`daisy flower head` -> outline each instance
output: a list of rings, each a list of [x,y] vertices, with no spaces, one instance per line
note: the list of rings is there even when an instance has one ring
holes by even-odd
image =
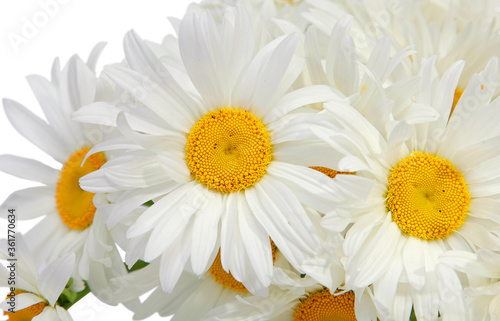
[[[104,45],[99,43],[92,52],[87,63],[75,55],[61,70],[57,58],[52,68],[52,79],[48,80],[38,75],[29,76],[28,80],[47,120],[40,119],[25,107],[14,101],[5,98],[3,102],[7,118],[20,134],[61,164],[62,169],[56,169],[31,159],[10,155],[0,155],[0,170],[12,175],[41,183],[43,185],[17,191],[11,194],[1,206],[2,213],[7,213],[7,208],[17,208],[18,219],[23,220],[44,216],[44,218],[26,234],[25,239],[38,264],[53,260],[63,253],[75,252],[77,256],[77,266],[79,265],[83,247],[96,211],[93,201],[94,194],[81,190],[78,181],[80,177],[96,170],[106,162],[107,158],[104,153],[94,154],[83,161],[90,148],[102,140],[107,131],[100,125],[75,123],[71,119],[71,113],[82,106],[109,96],[108,87],[105,81],[96,77],[94,69],[98,57]],[[75,279],[78,273],[75,268]]]
[[[420,102],[415,99],[419,84],[419,75],[409,77],[402,62],[415,52],[410,47],[397,52],[393,51],[389,38],[385,38],[375,43],[373,48],[368,54],[368,60],[364,62],[351,34],[352,26],[354,21],[352,15],[338,20],[329,37],[326,50],[321,50],[319,45],[320,39],[314,27],[309,28],[306,33],[305,41],[308,82],[316,85],[323,84],[329,85],[338,90],[338,97],[345,103],[354,107],[378,129],[385,135],[395,122],[403,120],[411,124],[422,122],[432,121],[438,118],[439,114],[429,102]]]
[[[332,115],[330,129],[315,127],[313,131],[345,156],[337,165],[340,170],[356,171],[358,178],[363,179],[367,185],[374,184],[368,201],[339,207],[324,218],[322,223],[325,228],[338,232],[348,228],[343,246],[346,257],[346,289],[359,289],[372,285],[375,298],[385,310],[385,318],[407,321],[413,304],[417,319],[437,320],[439,313],[444,320],[462,320],[465,315],[463,287],[466,279],[457,277],[457,270],[439,262],[439,257],[452,250],[460,250],[473,253],[479,249],[500,251],[499,221],[497,216],[500,176],[498,169],[500,132],[498,126],[498,99],[492,100],[497,84],[498,60],[493,58],[482,73],[473,76],[450,119],[454,93],[463,66],[456,64],[440,78],[435,68],[435,60],[431,59],[424,63],[419,98],[432,103],[441,116],[435,121],[412,125],[402,122],[398,123],[386,138],[353,108],[339,103],[326,103],[325,107]]]
[[[369,22],[377,32],[373,34],[379,38],[385,35],[391,35],[395,47],[405,47],[414,44],[416,52],[410,56],[410,67],[413,73],[420,71],[424,59],[437,55],[436,66],[441,75],[459,60],[467,61],[456,89],[457,95],[461,95],[473,75],[483,70],[491,57],[500,56],[499,14],[494,9],[494,1],[434,1],[430,0],[417,2],[413,1],[370,1],[364,1],[364,10]]]
[[[269,241],[270,237],[289,262],[298,269],[306,258],[314,255],[321,244],[303,206],[328,213],[335,205],[337,193],[331,189],[334,184],[324,175],[307,167],[325,164],[330,155],[319,150],[320,157],[309,158],[315,137],[306,134],[302,122],[312,111],[301,106],[333,99],[336,94],[327,86],[313,86],[293,91],[289,89],[302,71],[304,61],[293,54],[299,37],[295,34],[283,35],[261,46],[257,45],[247,11],[240,5],[226,8],[223,20],[217,24],[208,12],[188,13],[180,24],[178,42],[182,65],[168,64],[176,57],[158,57],[148,44],[131,31],[125,38],[125,52],[129,67],[109,67],[106,74],[119,86],[131,92],[140,104],[117,116],[117,126],[124,136],[118,141],[107,141],[93,150],[120,148],[127,141],[129,151],[109,162],[99,170],[81,179],[82,188],[92,192],[124,191],[114,206],[121,209],[134,208],[150,200],[154,201],[153,205],[140,216],[128,230],[127,238],[147,235],[143,259],[149,262],[161,256],[160,273],[163,289],[170,293],[186,265],[198,276],[206,272],[220,250],[222,266],[251,292],[265,295],[272,276],[272,251]],[[112,212],[107,222],[110,228],[128,215],[126,209]],[[136,91],[139,87],[148,89],[142,92]],[[148,123],[152,126],[137,127]],[[144,115],[155,115],[146,119]]]
[[[240,297],[216,308],[209,312],[204,320],[210,321],[237,320],[286,320],[301,321],[324,320],[366,321],[377,320],[377,312],[371,297],[371,288],[355,293],[351,291],[345,291],[338,289],[333,291],[317,283],[310,277],[298,274],[294,270],[282,268],[284,269],[276,269],[268,299],[254,296]]]
[[[236,296],[246,297],[253,296],[243,284],[235,279],[230,272],[226,272],[221,265],[220,250],[209,270],[199,277],[185,270],[179,278],[171,293],[167,293],[162,289],[159,277],[160,260],[156,259],[147,266],[137,271],[111,279],[110,284],[118,289],[112,296],[117,302],[127,302],[144,294],[149,293],[140,305],[131,306],[131,309],[134,313],[134,319],[138,320],[145,319],[157,312],[161,316],[168,316],[174,314],[172,321],[189,319],[193,321],[204,320],[204,316],[212,309],[234,300]],[[290,268],[288,263],[279,252],[271,240],[274,268],[283,267]]]
[[[252,288],[248,288],[234,277],[230,271],[226,271],[222,265],[220,249],[207,272],[202,275],[198,276],[189,271],[183,271],[171,293],[164,292],[159,274],[161,266],[161,259],[157,258],[144,268],[125,275],[116,276],[109,279],[110,288],[115,290],[108,296],[114,300],[104,300],[108,304],[127,303],[140,296],[149,293],[141,304],[128,307],[134,312],[134,319],[144,319],[152,315],[156,312],[161,316],[166,316],[174,314],[172,320],[206,320],[207,314],[212,310],[234,301],[238,298],[248,299],[254,297]],[[321,215],[310,208],[306,208],[307,215],[311,219],[325,249],[312,259],[305,263],[302,267],[308,276],[308,280],[312,280],[312,277],[333,288],[339,287],[344,281],[344,271],[339,260],[337,252],[328,248],[331,243],[340,244],[340,240],[335,240],[320,227]],[[273,262],[273,279],[282,274],[281,270],[293,270],[273,241],[269,240],[271,245]],[[143,237],[128,239],[127,254],[144,251]],[[144,208],[131,215],[126,219],[131,222],[130,216],[138,216]],[[90,287],[94,290],[93,284],[89,283]],[[310,281],[311,284],[318,281]]]
[[[11,252],[7,252],[7,241],[5,240],[5,247],[0,248],[0,258],[8,262],[7,269],[4,265],[0,265],[0,273],[2,276],[0,283],[1,286],[10,289],[6,299],[0,303],[0,307],[4,310],[4,315],[7,316],[9,321],[20,321],[36,319],[42,321],[68,321],[72,319],[68,312],[57,303],[61,294],[66,287],[70,278],[75,262],[75,255],[71,253],[65,255],[50,262],[42,269],[33,261],[31,252],[29,251],[22,235],[18,233],[16,236],[16,261],[9,260]],[[16,288],[12,288],[8,282],[10,274],[9,266],[13,266],[16,271]]]

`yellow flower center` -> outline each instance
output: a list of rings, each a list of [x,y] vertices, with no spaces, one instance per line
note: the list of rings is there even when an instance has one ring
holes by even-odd
[[[80,178],[100,168],[106,161],[104,154],[98,153],[89,156],[83,166],[80,166],[85,156],[91,148],[87,147],[72,154],[63,167],[57,187],[56,192],[56,199],[57,209],[62,220],[70,229],[82,230],[91,225],[96,209],[93,203],[93,198],[95,194],[85,191],[80,188],[79,181]]]
[[[462,95],[464,91],[459,88],[456,88],[454,95],[454,98],[452,108],[450,114],[450,118],[453,113],[456,106]]]
[[[8,316],[8,321],[31,321],[32,319],[40,314],[48,304],[43,301],[36,304],[30,306],[24,309],[16,311],[17,312],[4,312],[4,315]],[[16,295],[23,293],[29,293],[21,290],[17,290],[16,289],[15,294]],[[6,298],[9,299],[9,297]]]
[[[199,182],[209,188],[224,193],[228,193],[246,189],[252,186],[261,179],[266,172],[267,167],[272,159],[272,147],[269,133],[261,121],[248,111],[236,108],[220,108],[222,109],[207,113],[196,123],[189,133],[186,148],[186,159],[192,176]]]
[[[354,175],[357,173],[355,172],[342,172],[331,169],[326,167],[312,166],[313,167],[309,167],[326,175],[331,178],[335,178],[335,176],[339,174],[348,175]]]
[[[293,321],[356,321],[354,306],[355,302],[355,297],[354,292],[350,291],[340,295],[332,295],[329,289],[325,288],[325,289],[311,294],[298,305],[294,313],[295,317]],[[338,293],[339,291],[334,292]]]
[[[418,237],[425,240],[441,239],[446,237],[462,225],[467,214],[470,198],[467,186],[462,175],[449,161],[430,154],[419,152],[413,152],[392,168],[388,180],[388,188],[386,205],[394,220],[405,235]]]
[[[217,256],[209,270],[210,273],[216,282],[220,283],[222,286],[238,292],[247,293],[248,291],[241,282],[237,281],[231,274],[230,272],[227,272],[223,269],[220,256],[220,249]],[[277,248],[275,244],[271,241],[272,252],[273,258],[273,264],[276,259],[276,254]]]

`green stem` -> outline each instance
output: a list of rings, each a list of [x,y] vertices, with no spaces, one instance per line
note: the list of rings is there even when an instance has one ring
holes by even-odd
[[[90,293],[90,290],[86,282],[85,284],[85,288],[83,291],[76,293],[68,291],[70,290],[65,289],[59,298],[57,302],[58,306],[59,305],[66,310],[67,310],[76,303],[89,293]]]

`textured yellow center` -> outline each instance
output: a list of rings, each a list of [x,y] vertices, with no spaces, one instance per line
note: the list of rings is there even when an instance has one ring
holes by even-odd
[[[462,95],[464,91],[459,88],[456,88],[454,95],[454,98],[452,108],[450,114],[450,118],[453,113],[456,106]]]
[[[467,186],[462,175],[449,161],[430,154],[419,152],[413,152],[392,169],[388,178],[387,207],[392,214],[392,218],[397,224],[404,234],[427,240],[445,238],[462,225],[467,214],[470,197]]]
[[[354,175],[357,173],[355,172],[342,172],[331,169],[326,167],[312,166],[310,168],[320,172],[326,175],[331,178],[333,178],[337,175],[339,174],[348,175]]]
[[[354,306],[355,299],[354,292],[350,291],[340,295],[332,295],[329,289],[325,289],[311,294],[298,305],[294,313],[295,316],[294,321],[356,321]],[[337,294],[340,291],[336,291]]]
[[[4,312],[4,315],[8,316],[7,320],[12,321],[31,321],[32,319],[40,314],[48,304],[47,303],[42,301],[42,302],[32,305],[26,308],[12,313],[10,312]],[[17,295],[23,293],[27,293],[27,292],[19,290],[15,290],[15,295]],[[6,298],[9,299],[9,297]]]
[[[82,230],[88,227],[92,223],[94,215],[96,209],[93,203],[93,198],[95,194],[85,191],[80,188],[79,181],[80,178],[100,168],[106,161],[104,154],[98,153],[89,156],[83,166],[80,166],[85,156],[90,149],[89,147],[76,151],[67,161],[62,169],[56,192],[56,199],[57,209],[62,220],[70,229]]]
[[[217,256],[209,270],[209,272],[212,276],[216,282],[220,283],[223,286],[232,290],[244,293],[248,292],[248,291],[241,282],[237,281],[231,274],[230,272],[227,272],[223,269],[220,256],[220,249]],[[273,256],[273,264],[276,259],[276,254],[277,248],[271,240],[271,244]]]
[[[240,109],[220,108],[222,109],[207,113],[196,123],[189,133],[186,148],[186,158],[191,174],[196,180],[209,188],[220,192],[227,193],[243,190],[252,186],[261,179],[266,172],[267,167],[272,159],[272,147],[269,133],[261,121],[248,111]]]

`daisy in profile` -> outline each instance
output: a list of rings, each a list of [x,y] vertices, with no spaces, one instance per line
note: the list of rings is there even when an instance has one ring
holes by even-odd
[[[417,320],[437,320],[439,313],[444,320],[461,320],[465,318],[464,287],[465,278],[459,279],[455,270],[447,265],[439,262],[439,257],[454,249],[473,253],[479,249],[500,251],[499,223],[497,210],[500,187],[500,173],[498,166],[500,147],[500,130],[498,126],[499,100],[491,101],[497,85],[498,60],[492,58],[483,72],[472,77],[452,116],[448,119],[453,103],[454,90],[460,76],[461,66],[456,65],[448,70],[440,80],[433,58],[424,63],[419,97],[433,103],[441,116],[434,122],[411,125],[402,122],[393,128],[387,139],[352,107],[337,103],[326,103],[325,107],[331,115],[331,128],[314,127],[313,131],[345,156],[336,166],[342,171],[356,171],[361,184],[374,184],[368,202],[346,204],[327,214],[321,223],[325,228],[337,232],[347,229],[343,249],[346,255],[346,289],[357,290],[372,285],[375,300],[384,307],[381,319],[407,320],[413,306]]]
[[[68,283],[75,263],[75,255],[71,253],[63,256],[52,261],[42,269],[40,271],[32,258],[32,254],[26,246],[23,236],[18,233],[16,239],[16,261],[8,261],[6,263],[15,262],[17,275],[15,291],[8,293],[7,299],[0,303],[0,307],[9,321],[22,321],[26,320],[49,321],[70,321],[72,319],[69,313],[57,303],[58,299]],[[10,288],[12,285],[8,283],[10,271],[0,264],[0,286]],[[5,260],[12,258],[7,250],[6,240],[1,240],[5,242],[0,250],[0,259]]]
[[[120,87],[130,92],[139,104],[128,107],[127,112],[143,120],[143,130],[135,130],[126,114],[118,113],[117,126],[124,136],[118,141],[105,141],[90,152],[122,148],[126,141],[134,146],[96,171],[80,179],[81,187],[90,192],[124,191],[115,204],[116,209],[106,222],[110,228],[126,217],[127,211],[153,199],[154,204],[140,216],[128,230],[128,239],[144,236],[144,260],[150,262],[160,257],[160,276],[163,290],[171,292],[185,267],[200,276],[210,268],[220,249],[221,266],[253,293],[266,295],[272,276],[272,251],[269,241],[270,237],[287,260],[298,270],[305,259],[315,255],[320,247],[319,238],[303,206],[323,212],[331,211],[341,196],[328,177],[307,167],[325,165],[331,158],[327,148],[315,148],[315,139],[303,126],[302,121],[317,111],[300,107],[336,98],[329,86],[313,86],[291,91],[291,86],[303,69],[304,61],[293,54],[299,37],[295,34],[284,35],[260,47],[256,43],[248,14],[242,6],[232,7],[227,6],[222,22],[216,23],[207,11],[187,14],[179,26],[179,51],[185,71],[166,63],[141,39],[132,31],[125,37],[125,52],[129,68],[114,66],[106,70],[107,75]],[[74,116],[78,118],[93,110],[90,105]]]
[[[24,189],[12,193],[1,206],[2,213],[7,213],[7,208],[17,208],[18,219],[25,220],[37,217],[44,218],[24,236],[28,246],[38,264],[51,261],[64,253],[75,252],[77,259],[76,267],[80,264],[82,253],[96,210],[93,201],[94,194],[82,190],[79,185],[79,178],[100,168],[108,160],[104,153],[98,153],[89,157],[83,162],[85,156],[92,146],[101,141],[107,133],[104,123],[97,125],[80,124],[71,120],[71,114],[82,106],[109,96],[109,85],[104,81],[96,78],[94,67],[104,44],[99,44],[92,52],[87,63],[75,55],[61,71],[58,59],[54,62],[51,81],[37,75],[29,76],[28,80],[47,120],[40,119],[22,105],[9,99],[4,99],[3,104],[8,119],[20,134],[61,164],[61,169],[52,168],[35,160],[11,155],[0,155],[0,170],[12,175],[41,183],[42,186]],[[75,280],[88,275],[80,275],[75,267]],[[75,288],[82,282],[74,282]]]

